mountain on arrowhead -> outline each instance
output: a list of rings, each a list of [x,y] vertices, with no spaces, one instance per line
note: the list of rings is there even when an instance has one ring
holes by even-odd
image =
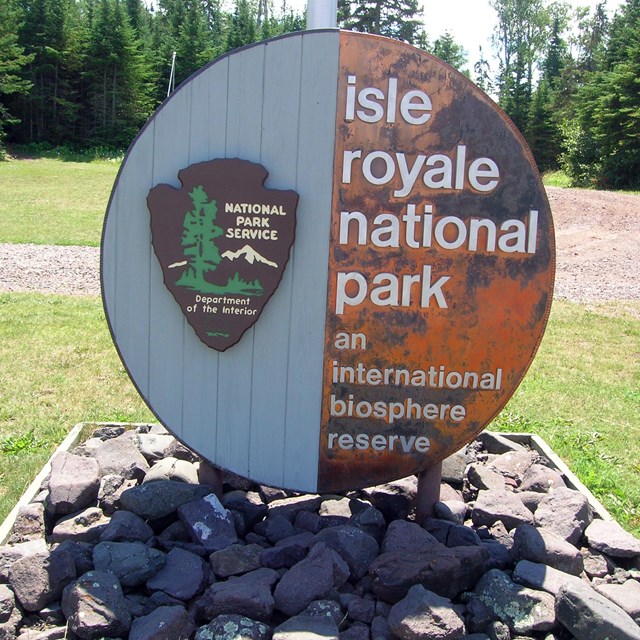
[[[238,258],[243,257],[250,264],[254,264],[254,262],[259,262],[277,268],[277,264],[269,260],[256,251],[249,245],[245,245],[237,251],[226,250],[221,257],[232,261]]]

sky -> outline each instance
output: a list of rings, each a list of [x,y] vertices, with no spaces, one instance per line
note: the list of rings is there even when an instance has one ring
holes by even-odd
[[[430,43],[433,44],[436,38],[448,30],[454,38],[455,42],[463,46],[467,53],[470,68],[478,60],[479,46],[482,46],[485,57],[491,59],[491,37],[496,20],[496,13],[491,7],[488,0],[422,0],[421,4],[423,8],[423,19]],[[575,7],[582,6],[593,8],[599,0],[573,0],[569,3]],[[288,4],[296,10],[303,11],[307,0],[288,0]],[[624,0],[608,0],[607,5],[609,11],[612,15],[617,7],[623,4]]]

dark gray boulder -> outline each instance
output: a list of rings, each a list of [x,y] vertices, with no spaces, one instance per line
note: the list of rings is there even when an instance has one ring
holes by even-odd
[[[55,514],[68,514],[77,512],[88,506],[97,498],[100,481],[99,464],[95,458],[78,456],[67,452],[61,452],[54,457],[51,462],[51,473],[48,483],[47,510]]]
[[[17,560],[10,569],[10,584],[21,605],[28,611],[38,611],[46,605],[59,599],[65,587],[76,578],[76,570],[73,558],[65,549],[55,549],[54,551],[25,556]]]
[[[161,606],[146,616],[138,617],[132,622],[129,633],[128,640],[180,640],[189,638],[196,627],[183,606]]]
[[[535,513],[535,525],[547,528],[574,545],[578,544],[584,531],[593,519],[593,514],[587,499],[580,492],[566,488],[559,488],[546,495],[539,505]]]
[[[635,537],[626,531],[615,521],[594,520],[586,529],[584,533],[587,541],[592,548],[614,558],[632,558],[640,555],[640,540]]]
[[[105,526],[100,535],[100,542],[110,541],[113,542],[145,542],[152,537],[154,533],[152,528],[141,518],[134,513],[124,510],[118,510],[112,516],[108,524]]]
[[[155,520],[175,513],[180,506],[203,497],[211,493],[211,488],[201,485],[194,485],[176,481],[166,480],[140,485],[127,489],[120,495],[120,501],[123,508],[136,514],[146,520]]]
[[[100,476],[113,474],[128,479],[142,480],[150,467],[147,461],[141,453],[135,443],[136,434],[132,432],[126,432],[117,437],[105,440],[103,444],[96,449],[94,454],[100,468]]]
[[[515,562],[523,559],[551,566],[561,571],[575,575],[580,575],[584,569],[584,564],[582,556],[577,548],[551,531],[543,527],[536,527],[529,525],[520,525],[515,530],[513,539],[512,556]]]
[[[555,605],[555,599],[548,593],[534,590],[515,584],[506,574],[499,570],[493,569],[486,573],[480,580],[476,586],[474,594],[494,615],[497,619],[508,625],[512,632],[523,634],[552,630],[556,624]]]
[[[464,621],[452,605],[451,601],[436,594],[419,585],[415,585],[408,591],[407,596],[393,606],[388,618],[388,623],[391,630],[400,640],[455,640],[461,638],[465,635]]]
[[[193,640],[271,640],[271,630],[267,624],[236,614],[222,614],[213,619],[210,623],[197,629]]]
[[[139,542],[101,542],[95,546],[93,553],[93,561],[96,571],[109,571],[117,577],[122,586],[131,587],[143,584],[158,572],[165,565],[165,554],[159,550],[151,548]]]
[[[213,553],[209,556],[209,562],[212,569],[217,577],[225,578],[234,575],[241,575],[260,568],[262,564],[260,560],[263,549],[260,545],[252,544],[246,545],[234,544]]]
[[[562,586],[557,596],[556,607],[558,620],[572,633],[576,640],[640,640],[640,628],[627,613],[606,597],[599,594],[587,584],[573,581]]]
[[[379,547],[377,541],[363,530],[353,526],[343,525],[324,529],[316,535],[316,540],[324,544],[338,553],[348,565],[351,576],[354,580],[359,580],[367,573],[370,565],[379,553]]]
[[[508,531],[521,524],[534,524],[533,514],[528,510],[517,495],[507,490],[494,490],[492,491],[480,491],[474,506],[471,517],[474,525],[479,526],[485,525],[489,527],[499,521],[503,523]],[[503,454],[507,455],[518,455],[516,454]]]
[[[65,517],[59,520],[54,527],[49,539],[50,543],[62,542],[65,540],[72,540],[78,542],[87,542],[92,543],[98,541],[109,520],[98,507],[88,507],[82,511]]]
[[[174,548],[166,555],[164,565],[157,573],[147,580],[146,587],[152,591],[161,591],[181,601],[187,601],[200,594],[205,587],[208,575],[203,559],[197,555],[179,548]]]
[[[131,624],[131,616],[119,582],[111,572],[103,571],[91,571],[82,576],[65,588],[62,598],[62,609],[67,619],[70,630],[84,640],[95,640],[106,637],[113,638],[127,634]]]
[[[200,544],[210,553],[230,546],[238,541],[233,517],[229,510],[225,509],[213,492],[203,498],[185,503],[178,508],[178,514],[181,521],[189,532],[194,542]],[[147,486],[153,486],[154,482]]]
[[[312,601],[324,598],[347,581],[350,573],[348,565],[337,552],[329,548],[322,542],[314,546],[305,559],[295,565],[285,573],[276,587],[274,594],[276,608],[288,616],[297,615],[307,607]]]

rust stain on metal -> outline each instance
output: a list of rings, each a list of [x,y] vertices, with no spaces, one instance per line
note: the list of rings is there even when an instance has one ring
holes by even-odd
[[[442,460],[470,440],[500,411],[521,381],[537,349],[550,311],[555,263],[553,225],[545,192],[527,146],[505,115],[466,78],[428,54],[398,42],[344,32],[341,41],[325,349],[325,359],[318,491],[370,485],[417,472]]]

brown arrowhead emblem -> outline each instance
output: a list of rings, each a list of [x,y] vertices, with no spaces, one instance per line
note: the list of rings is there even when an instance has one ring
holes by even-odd
[[[295,218],[298,196],[294,191],[275,190],[263,187],[268,174],[264,166],[239,159],[218,159],[192,165],[177,174],[182,185],[179,189],[161,183],[150,190],[147,201],[151,217],[152,244],[162,269],[165,284],[175,298],[200,340],[213,349],[223,351],[237,343],[247,329],[256,322],[266,303],[278,287],[288,260],[295,233]]]

